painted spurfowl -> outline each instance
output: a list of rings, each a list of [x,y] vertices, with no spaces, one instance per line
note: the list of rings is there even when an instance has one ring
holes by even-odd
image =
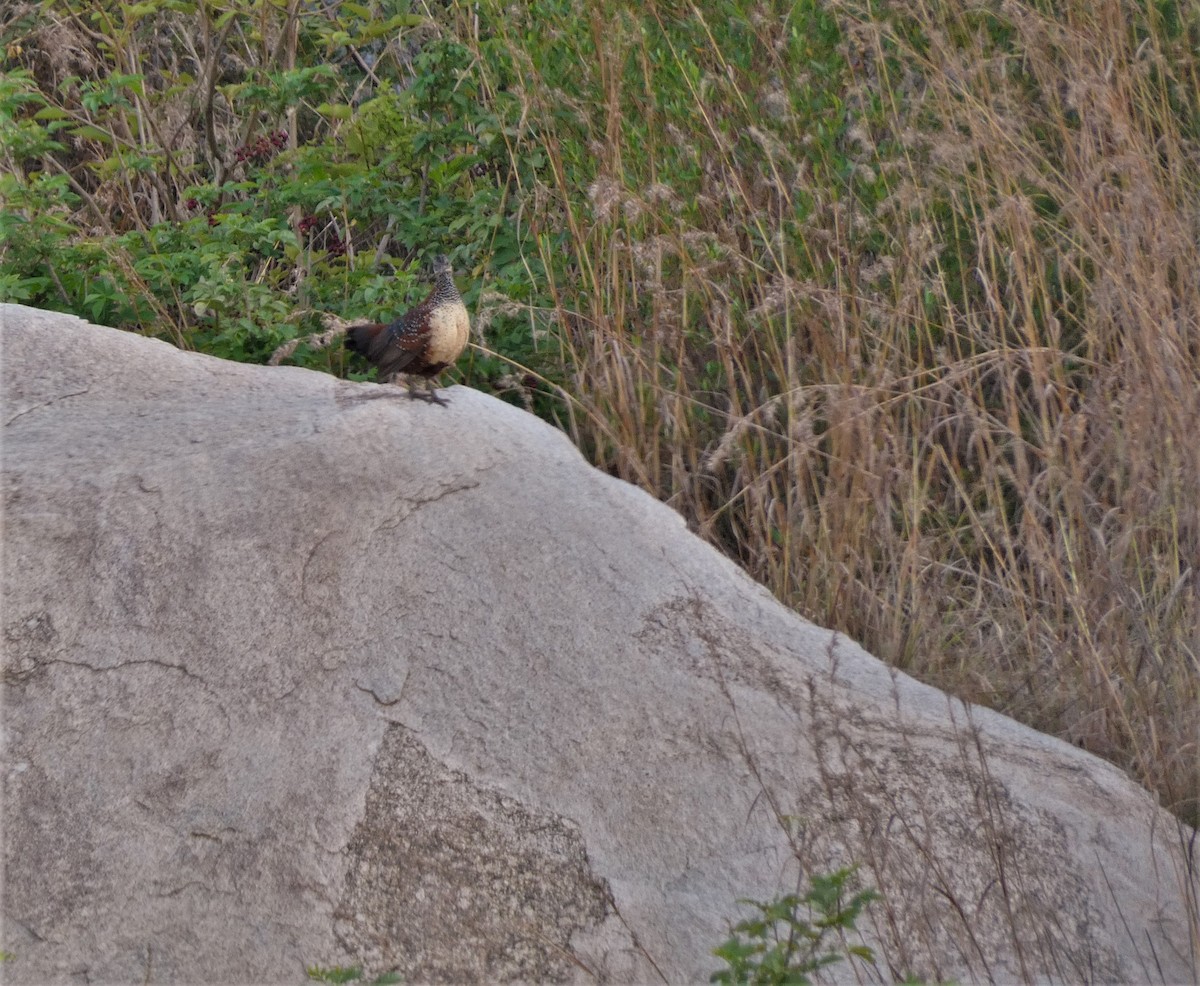
[[[430,294],[423,302],[390,323],[368,323],[349,326],[346,330],[346,346],[378,367],[378,378],[383,383],[401,372],[426,378],[426,389],[420,395],[410,387],[409,396],[444,405],[449,402],[438,396],[433,378],[453,363],[465,348],[469,335],[469,315],[454,282],[452,268],[447,257],[441,254],[434,261],[435,284]]]

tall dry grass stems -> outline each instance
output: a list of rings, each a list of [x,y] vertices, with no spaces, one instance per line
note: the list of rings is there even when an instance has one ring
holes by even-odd
[[[644,25],[703,12],[687,4],[647,8],[646,20],[620,4],[590,5],[592,38],[577,67],[602,103],[577,106],[529,61],[515,26],[510,50],[525,70],[527,115],[551,161],[552,180],[527,192],[546,271],[562,270],[547,230],[566,230],[572,266],[553,286],[564,372],[577,401],[569,427],[598,463],[661,497],[806,617],[854,636],[880,657],[963,698],[989,705],[1123,765],[1193,823],[1200,817],[1200,155],[1196,142],[1200,81],[1191,33],[1167,31],[1156,10],[1119,0],[1003,1],[984,10],[930,0],[895,2],[870,12],[854,0],[836,0],[852,123],[836,145],[887,194],[870,203],[822,185],[812,123],[797,115],[788,17],[766,7],[750,18],[756,64],[749,70],[719,43],[672,53],[691,88],[690,128],[654,96],[663,45]],[[585,202],[568,186],[570,128],[584,120],[596,175]],[[627,119],[632,112],[647,121],[641,142]],[[692,175],[685,194],[670,168]]]

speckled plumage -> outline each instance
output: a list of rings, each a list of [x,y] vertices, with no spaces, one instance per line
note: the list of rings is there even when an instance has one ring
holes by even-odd
[[[435,283],[430,295],[421,303],[389,324],[371,323],[350,326],[346,331],[346,346],[378,367],[378,377],[381,382],[403,373],[421,376],[430,380],[452,364],[464,349],[469,337],[469,316],[453,278],[453,272],[447,257],[439,256],[434,263]],[[431,385],[425,395],[431,402],[444,403]],[[410,396],[419,396],[410,389]]]

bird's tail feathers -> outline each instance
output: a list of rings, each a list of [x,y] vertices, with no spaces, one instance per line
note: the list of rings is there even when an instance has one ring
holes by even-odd
[[[385,327],[382,323],[364,323],[362,324],[348,326],[345,331],[345,346],[352,351],[364,356],[370,356],[372,344],[378,335]]]

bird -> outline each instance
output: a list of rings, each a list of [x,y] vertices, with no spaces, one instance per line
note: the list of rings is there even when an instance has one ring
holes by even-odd
[[[420,395],[410,386],[408,390],[410,398],[419,398],[444,406],[449,401],[438,396],[433,378],[456,361],[466,346],[470,329],[468,312],[453,279],[453,269],[446,255],[437,255],[433,265],[435,284],[428,297],[418,305],[389,323],[366,323],[351,325],[346,328],[345,343],[348,349],[363,356],[378,369],[378,379],[384,383],[401,372],[426,378],[426,391]]]

